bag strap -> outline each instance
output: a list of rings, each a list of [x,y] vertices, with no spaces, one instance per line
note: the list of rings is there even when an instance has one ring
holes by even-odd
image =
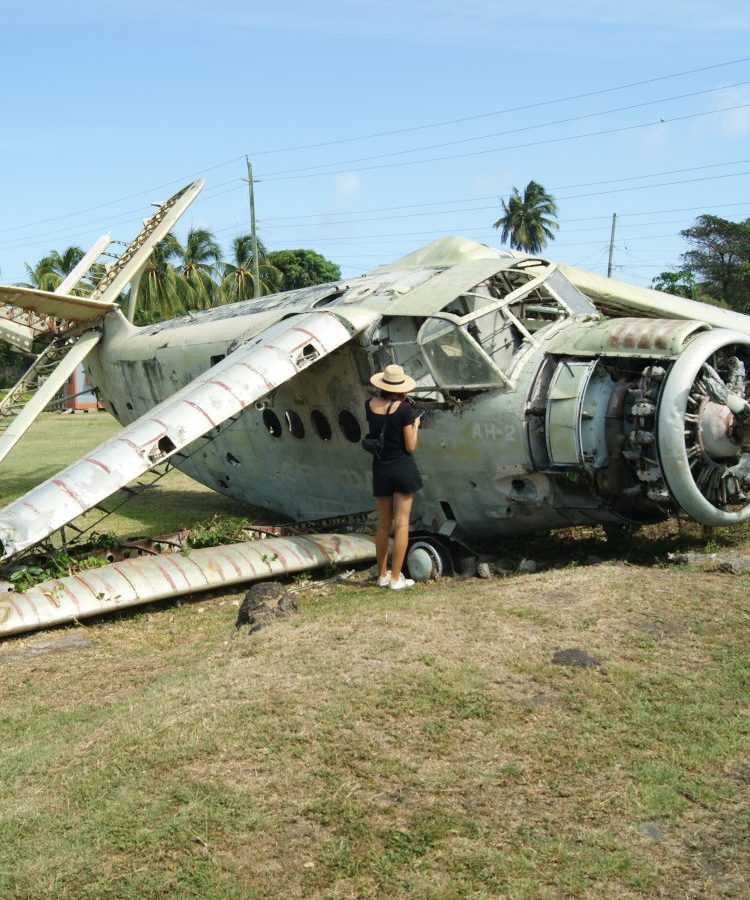
[[[389,416],[395,411],[395,407],[392,411],[390,408],[390,401],[386,409],[385,418],[381,430],[379,437],[380,443],[384,442],[385,436],[385,432],[388,421]],[[403,401],[397,400],[392,402],[399,404]]]

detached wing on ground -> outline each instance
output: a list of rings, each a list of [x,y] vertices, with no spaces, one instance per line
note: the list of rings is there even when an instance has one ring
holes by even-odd
[[[376,313],[358,308],[338,315],[325,310],[286,319],[256,336],[192,382],[81,460],[0,511],[0,558],[6,558],[42,540],[83,513],[94,507],[117,490],[233,417],[262,397],[347,342],[377,318]]]

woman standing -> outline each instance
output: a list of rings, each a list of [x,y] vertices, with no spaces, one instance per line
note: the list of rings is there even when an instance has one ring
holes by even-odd
[[[373,457],[373,492],[376,502],[378,517],[376,548],[379,586],[397,590],[412,586],[414,581],[403,576],[402,569],[409,539],[409,523],[414,494],[423,487],[423,483],[412,454],[416,450],[421,413],[417,413],[406,401],[406,394],[415,387],[415,381],[406,375],[401,365],[391,364],[370,379],[372,384],[380,390],[380,396],[368,400],[365,404],[370,438],[378,438],[383,432],[384,440],[383,451]],[[387,567],[388,541],[392,525],[394,529],[391,571]]]

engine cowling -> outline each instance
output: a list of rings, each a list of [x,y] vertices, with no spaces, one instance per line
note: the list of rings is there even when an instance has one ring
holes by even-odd
[[[675,502],[693,519],[708,526],[735,525],[750,518],[750,479],[744,477],[743,456],[748,453],[750,434],[750,405],[745,401],[746,373],[750,365],[750,337],[739,332],[726,329],[716,329],[700,335],[690,342],[667,372],[660,392],[656,414],[656,443],[660,469],[667,487]]]

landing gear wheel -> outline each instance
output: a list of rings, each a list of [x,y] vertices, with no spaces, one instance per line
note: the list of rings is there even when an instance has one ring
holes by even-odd
[[[407,552],[406,565],[410,577],[416,581],[422,582],[435,579],[452,570],[449,564],[449,556],[444,548],[433,541],[418,539],[411,544]]]

